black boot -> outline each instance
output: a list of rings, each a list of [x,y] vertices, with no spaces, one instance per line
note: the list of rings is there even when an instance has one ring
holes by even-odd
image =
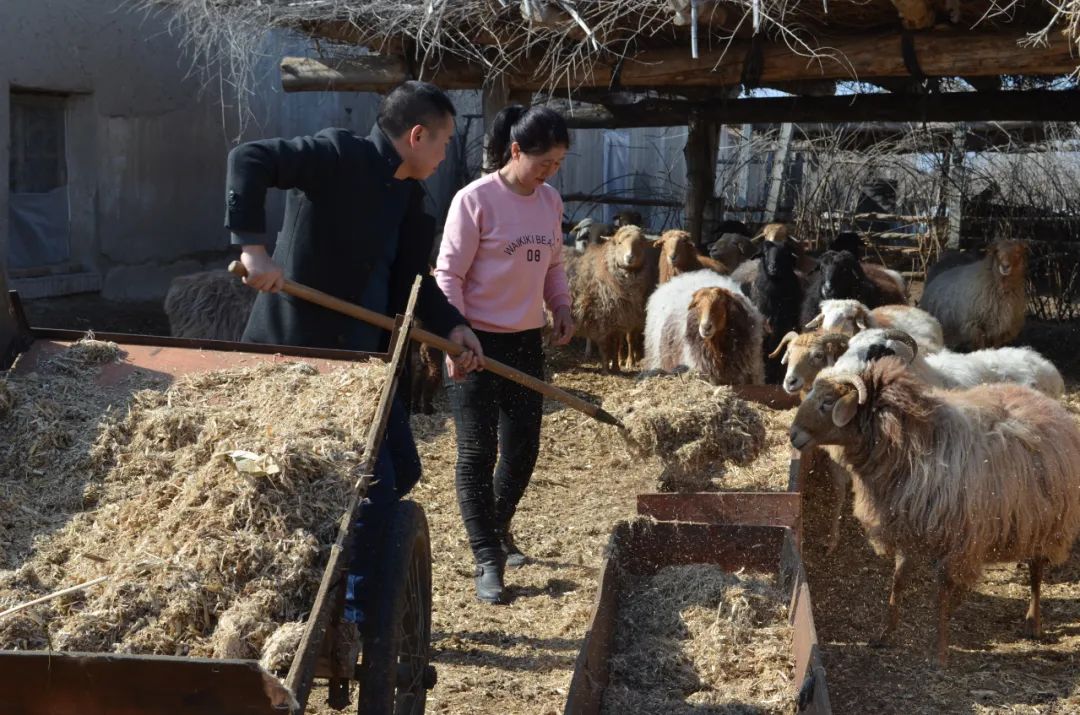
[[[526,564],[528,560],[526,556],[517,548],[513,539],[509,526],[507,526],[502,533],[501,543],[503,552],[505,556],[505,563],[507,568],[517,568]]]
[[[507,602],[503,579],[504,565],[498,561],[484,561],[478,562],[474,573],[478,600],[492,604],[503,604]]]

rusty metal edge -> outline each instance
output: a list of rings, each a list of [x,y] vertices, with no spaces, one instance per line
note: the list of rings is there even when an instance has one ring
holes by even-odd
[[[619,592],[628,572],[644,573],[670,563],[686,563],[678,555],[678,543],[700,539],[710,547],[707,555],[719,559],[742,558],[760,565],[765,559],[743,546],[767,535],[775,548],[769,562],[777,572],[782,588],[790,593],[789,619],[794,629],[792,651],[797,663],[793,673],[793,698],[806,698],[799,715],[831,715],[825,676],[814,625],[808,584],[794,531],[788,527],[666,522],[653,522],[646,518],[617,524],[609,540],[592,613],[575,665],[563,715],[593,715],[599,713],[608,679],[608,670]],[[651,556],[641,553],[651,545],[654,552]],[[696,562],[712,563],[707,557]]]

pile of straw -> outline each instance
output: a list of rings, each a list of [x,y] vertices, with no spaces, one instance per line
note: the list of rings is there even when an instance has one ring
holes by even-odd
[[[685,374],[658,376],[641,379],[629,389],[611,396],[604,404],[627,427],[629,448],[641,457],[652,455],[659,457],[665,467],[659,481],[662,489],[692,491],[708,487],[710,476],[728,463],[745,466],[757,458],[765,444],[766,430],[760,411],[734,395],[728,386],[717,387],[694,375]]]
[[[383,363],[351,365],[323,375],[304,363],[279,363],[185,376],[166,390],[145,390],[132,394],[126,413],[103,419],[64,465],[51,465],[50,479],[82,486],[83,501],[94,509],[66,515],[51,533],[39,530],[30,552],[16,569],[0,572],[0,609],[105,575],[104,583],[0,620],[0,648],[55,648],[60,650],[258,658],[269,639],[275,644],[277,665],[286,665],[291,653],[281,653],[312,604],[327,554],[362,463],[362,447],[385,375]],[[66,415],[79,413],[82,388],[59,394],[51,408],[17,399],[12,413],[0,425],[7,434],[13,420],[31,439],[8,448],[8,463],[21,450],[29,463],[35,454],[33,422],[64,431]],[[43,382],[53,380],[57,364],[70,369],[78,355],[69,353],[49,371],[7,381],[13,393],[33,393]],[[241,471],[227,454],[238,449],[256,454],[261,470]],[[93,368],[85,365],[60,378],[93,389]],[[49,429],[36,429],[36,440],[48,439]],[[51,424],[37,417],[45,408],[51,416]]]
[[[614,715],[629,712],[665,715],[705,711],[712,712],[787,714],[795,712],[790,680],[793,667],[791,651],[792,630],[786,619],[786,602],[772,575],[746,572],[729,573],[714,565],[668,566],[627,586],[621,595],[610,664],[610,681],[605,693],[602,712]]]

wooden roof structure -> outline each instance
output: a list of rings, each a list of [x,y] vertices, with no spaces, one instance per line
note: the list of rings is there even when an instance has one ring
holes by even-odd
[[[720,124],[769,123],[1072,121],[1080,118],[1080,96],[1073,78],[1080,64],[1080,0],[579,0],[259,0],[139,0],[173,6],[195,34],[195,44],[231,39],[250,27],[295,29],[318,42],[318,57],[291,57],[281,60],[282,87],[287,91],[386,91],[406,79],[429,79],[445,89],[483,89],[486,118],[511,100],[589,102],[592,108],[564,107],[573,127],[687,126],[688,229],[700,237],[703,208],[711,189]],[[837,96],[836,85],[854,81],[876,86],[874,93]],[[762,87],[789,93],[786,97],[738,98],[748,89]],[[941,78],[962,78],[970,90],[953,93]]]

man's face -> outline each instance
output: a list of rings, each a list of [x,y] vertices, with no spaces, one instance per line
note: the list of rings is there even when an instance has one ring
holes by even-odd
[[[423,181],[433,175],[446,156],[447,147],[453,137],[455,126],[452,116],[430,126],[416,125],[406,134],[402,154],[403,163],[406,167],[407,177]]]

